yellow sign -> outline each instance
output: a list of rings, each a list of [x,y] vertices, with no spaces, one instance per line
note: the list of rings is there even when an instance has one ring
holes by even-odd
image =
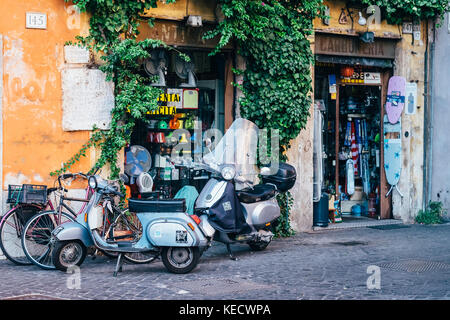
[[[161,106],[157,109],[152,111],[147,111],[146,115],[147,114],[158,115],[175,115],[177,112],[176,107],[173,107]],[[130,113],[130,109],[128,107],[128,113]]]
[[[156,110],[146,112],[148,113],[146,114],[161,115],[174,115],[177,113],[176,108],[177,107],[173,107],[161,106]]]
[[[180,93],[161,93],[157,100],[160,105],[157,109],[152,111],[148,111],[147,114],[156,115],[175,115],[177,112],[177,104],[178,106],[181,100],[181,96]],[[130,112],[129,108],[127,112]],[[174,90],[176,89],[171,89]]]
[[[180,95],[177,93],[162,93],[158,98],[158,102],[180,102]]]

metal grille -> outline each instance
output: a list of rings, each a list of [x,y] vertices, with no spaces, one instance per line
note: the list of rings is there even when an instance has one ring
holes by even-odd
[[[190,292],[200,293],[212,295],[246,291],[254,290],[271,289],[276,289],[276,287],[270,285],[260,284],[252,281],[241,279],[205,279],[207,280],[188,281],[176,283],[175,282],[174,287]]]
[[[367,228],[382,230],[388,230],[404,228],[410,228],[410,226],[399,224],[391,224],[389,225],[384,225],[374,226],[370,226]]]
[[[418,260],[408,260],[406,261],[380,264],[379,267],[398,271],[415,272],[427,272],[439,270],[450,270],[450,264],[445,263],[441,262],[428,261]]]

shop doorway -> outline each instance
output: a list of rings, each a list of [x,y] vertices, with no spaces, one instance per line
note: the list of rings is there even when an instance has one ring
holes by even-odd
[[[204,153],[203,134],[210,129],[217,129],[223,134],[225,127],[225,89],[226,65],[230,60],[231,55],[227,53],[219,54],[212,57],[208,55],[210,51],[192,48],[177,48],[191,58],[188,63],[178,60],[178,53],[174,51],[158,52],[153,65],[149,64],[144,72],[158,74],[157,66],[164,65],[163,80],[148,84],[160,87],[163,93],[159,100],[159,110],[147,115],[147,122],[142,121],[137,123],[132,133],[130,147],[125,149],[125,173],[130,177],[131,196],[135,198],[145,197],[166,198],[173,198],[185,186],[194,187],[199,193],[209,179],[209,173],[204,170],[195,170],[173,164],[170,160],[177,145],[184,146],[179,156],[193,161]],[[127,164],[132,162],[145,164],[143,171],[138,165],[136,170],[127,172]],[[138,176],[142,173],[146,175],[146,179]]]
[[[385,197],[388,187],[384,171],[383,142],[383,127],[384,105],[386,98],[387,82],[392,71],[387,68],[317,62],[315,68],[315,128],[314,141],[315,147],[314,156],[314,222],[315,226],[365,222],[391,218],[391,197]]]

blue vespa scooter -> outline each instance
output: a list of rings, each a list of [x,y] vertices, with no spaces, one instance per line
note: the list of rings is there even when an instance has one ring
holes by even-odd
[[[159,199],[151,200],[129,199],[129,211],[135,213],[142,227],[142,236],[135,241],[108,241],[102,233],[102,225],[104,228],[104,210],[110,208],[111,195],[124,196],[112,185],[97,175],[89,177],[89,186],[96,191],[92,196],[84,213],[79,215],[75,222],[64,223],[55,229],[52,234],[53,247],[52,256],[56,268],[63,271],[73,266],[82,264],[86,256],[87,248],[92,247],[108,252],[115,252],[118,256],[114,277],[122,268],[123,255],[141,253],[157,258],[160,257],[167,270],[173,273],[187,273],[195,268],[203,251],[208,245],[208,241],[194,219],[186,213],[185,199],[175,199],[165,200]]]

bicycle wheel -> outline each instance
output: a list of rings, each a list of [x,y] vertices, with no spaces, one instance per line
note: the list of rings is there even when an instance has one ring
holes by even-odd
[[[127,208],[121,211],[114,207],[116,217],[110,227],[110,233],[116,233],[120,235],[120,236],[113,239],[118,240],[123,240],[137,242],[141,238],[142,234],[142,226],[136,214],[129,212]],[[124,259],[132,263],[137,264],[144,264],[149,263],[156,259],[155,253],[150,252],[141,252],[137,253],[124,253]]]
[[[15,207],[3,216],[0,225],[0,248],[1,250],[8,260],[18,265],[28,265],[33,264],[26,256],[22,247],[21,239],[24,227],[30,218],[39,213],[43,209],[36,205],[30,205],[22,204]]]
[[[51,269],[55,269],[52,258],[53,243],[51,240],[51,233],[60,224],[70,221],[76,221],[72,215],[62,212],[60,216],[56,211],[45,211],[30,219],[25,226],[22,236],[22,246],[25,254],[32,263],[44,269],[50,270]]]

